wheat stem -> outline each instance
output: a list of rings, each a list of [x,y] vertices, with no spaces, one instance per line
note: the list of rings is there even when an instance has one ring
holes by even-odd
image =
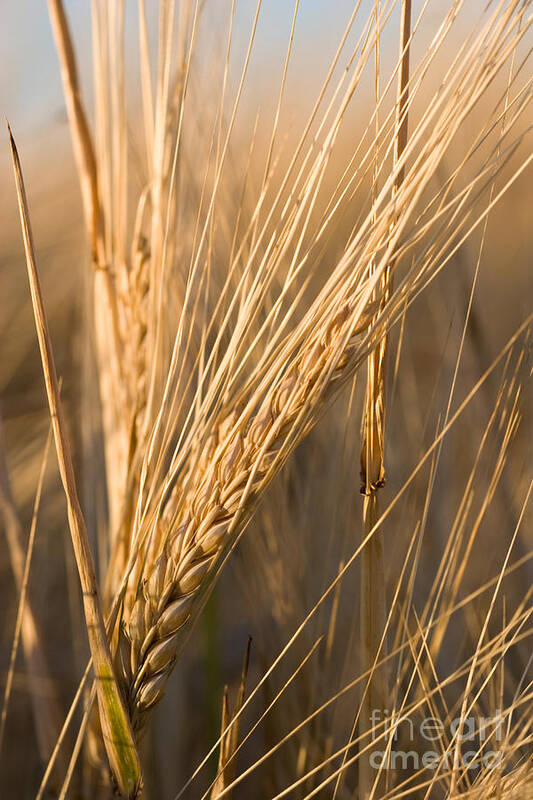
[[[383,548],[383,531],[380,527],[362,552],[361,565],[360,608],[360,644],[361,672],[371,671],[362,699],[359,721],[359,733],[362,738],[368,734],[374,709],[384,712],[387,699],[387,674],[384,666],[375,671],[375,665],[380,656],[380,647],[386,656],[387,645],[383,637],[387,616],[385,574]],[[365,540],[380,518],[378,492],[385,482],[385,369],[387,354],[387,336],[384,336],[368,359],[368,372],[363,424],[364,436],[361,457],[361,491],[364,495],[362,514],[362,539]],[[411,0],[402,0],[400,39],[400,62],[393,157],[396,167],[407,145],[407,112],[409,69],[409,45],[411,33]],[[359,799],[366,800],[382,790],[385,782],[385,772],[378,773],[372,768],[368,754],[359,761]],[[382,302],[386,303],[392,292],[392,271],[388,265],[382,279]],[[393,200],[403,181],[405,169],[403,164],[396,175],[392,191]],[[378,56],[376,56],[376,93],[378,96]],[[376,1],[376,26],[380,24],[378,9],[379,5]],[[379,106],[379,95],[375,103]]]
[[[137,798],[141,784],[140,764],[127,715],[114,674],[110,650],[100,605],[97,583],[83,515],[78,499],[75,476],[67,436],[54,360],[35,259],[32,233],[22,172],[17,149],[10,129],[8,125],[27,269],[36,328],[60,473],[67,502],[69,526],[83,594],[84,609],[87,629],[97,687],[102,733],[112,772],[123,796],[127,798]]]

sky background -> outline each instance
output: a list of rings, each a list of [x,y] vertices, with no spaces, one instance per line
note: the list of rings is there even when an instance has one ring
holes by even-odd
[[[0,109],[17,129],[18,136],[46,132],[46,128],[64,120],[64,109],[58,65],[49,19],[46,0],[5,0],[0,5]],[[316,87],[316,79],[324,76],[354,6],[354,0],[300,0],[291,69],[297,75],[302,89]],[[276,91],[286,49],[294,5],[293,0],[263,0],[250,68],[249,83],[264,92],[270,86]],[[85,94],[91,96],[91,0],[63,0],[74,38],[81,78]],[[203,30],[211,29],[204,41],[211,35],[212,41],[225,42],[231,0],[209,0],[204,15]],[[257,0],[237,0],[234,27],[234,58],[236,65],[246,46]],[[126,49],[133,54],[137,49],[137,0],[126,0]],[[429,31],[441,18],[447,0],[430,0],[418,37],[423,40],[424,29]],[[354,37],[359,34],[373,4],[373,0],[362,0],[354,28]],[[396,56],[398,43],[386,32],[382,43],[383,57]],[[155,22],[158,4],[155,0],[147,0],[146,5],[148,17]],[[470,0],[466,5],[471,12],[482,9],[479,0]],[[413,7],[414,19],[422,3],[415,0]],[[155,51],[156,27],[152,24],[152,42]],[[397,29],[393,15],[389,29]],[[137,80],[137,73],[129,77]]]
[[[66,174],[75,175],[58,62],[45,0],[3,0],[0,4],[0,112],[8,117],[18,143],[36,218],[42,210],[43,220],[53,204],[60,224],[68,204],[80,202],[76,181],[71,181],[64,194],[50,189],[66,183],[61,178]],[[294,43],[283,110],[282,131],[296,119],[300,123],[310,111],[354,7],[355,0],[300,0]],[[256,113],[260,109],[260,135],[268,136],[271,128],[293,14],[294,0],[263,0],[255,42],[238,120],[244,121],[243,130],[248,142]],[[92,115],[91,0],[64,0],[74,39],[84,99],[88,112]],[[208,0],[202,20],[198,58],[203,60],[204,80],[209,85],[211,63],[220,59],[225,47],[231,0]],[[232,91],[228,92],[228,107],[232,100],[247,44],[257,0],[236,0],[232,65]],[[8,190],[0,193],[0,214],[4,223],[4,237],[19,236],[7,137],[0,137],[0,181]],[[137,0],[125,0],[128,96],[130,105],[139,102]],[[411,57],[415,65],[449,8],[449,0],[429,0],[416,35]],[[349,113],[356,129],[369,121],[368,107],[373,95],[371,69]],[[382,63],[390,67],[396,61],[398,50],[398,10],[395,11],[381,41]],[[472,28],[472,19],[482,12],[485,0],[467,0],[450,39]],[[363,0],[350,38],[338,70],[345,68],[351,44],[355,43],[373,6],[373,0]],[[152,53],[156,53],[158,1],[145,0],[150,24]],[[355,134],[349,126],[343,126],[348,146],[352,148]],[[413,20],[417,19],[424,0],[413,0]],[[533,42],[533,34],[523,44],[524,52]],[[213,91],[217,91],[218,78],[213,80]],[[447,49],[446,59],[454,52],[452,47]],[[294,127],[294,135],[302,128],[299,124]],[[467,121],[463,135],[469,136]],[[516,210],[521,219],[524,212]]]
[[[6,0],[0,7],[0,101],[2,109],[24,134],[27,129],[56,123],[64,114],[58,64],[49,20],[46,0]],[[302,0],[298,15],[296,41],[297,55],[305,59],[307,69],[320,70],[332,53],[353,6],[352,0]],[[285,50],[293,11],[292,0],[264,0],[261,9],[252,68],[259,75],[264,74],[267,64],[278,63]],[[91,0],[65,0],[65,7],[74,36],[81,75],[85,88],[90,88],[91,28]],[[256,3],[249,0],[238,0],[236,7],[234,51],[236,55],[247,40]],[[231,4],[228,0],[215,0],[210,11],[213,30],[225,37],[226,28],[221,29]],[[126,4],[126,41],[136,46],[136,26],[137,2],[130,0]],[[157,4],[150,0],[146,4],[149,16],[151,7]],[[371,7],[368,1],[362,4],[363,18],[366,6]]]
[[[68,129],[58,62],[53,39],[46,0],[3,0],[0,4],[0,112],[8,118],[28,169],[33,169],[33,161],[45,154],[51,166],[66,165]],[[289,124],[309,113],[354,8],[354,0],[300,0],[283,112]],[[272,122],[294,10],[294,0],[263,0],[253,49],[239,115],[246,114],[245,130],[251,127],[259,107],[263,119]],[[84,99],[88,113],[92,116],[92,73],[91,0],[63,0],[73,35]],[[209,0],[203,13],[197,53],[205,62],[208,84],[210,65],[217,57],[220,63],[225,48],[231,0]],[[125,32],[129,104],[139,104],[137,0],[125,0]],[[231,69],[235,89],[247,46],[257,0],[236,0]],[[423,43],[441,20],[449,0],[430,0],[417,36],[417,42]],[[395,10],[382,38],[382,59],[391,65],[397,56],[399,11]],[[152,54],[154,64],[157,42],[157,0],[146,0]],[[373,0],[361,0],[359,11],[348,42],[355,43],[373,6]],[[0,176],[4,176],[8,158],[6,136],[0,150]],[[367,86],[362,88],[362,100],[373,98],[370,79]],[[481,9],[479,0],[468,0],[467,9]],[[422,6],[422,0],[413,2],[413,19]],[[348,58],[345,54],[339,63],[342,70]],[[228,93],[228,104],[233,95]]]

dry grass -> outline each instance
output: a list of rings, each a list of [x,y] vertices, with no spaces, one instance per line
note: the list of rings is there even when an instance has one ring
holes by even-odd
[[[506,519],[506,553],[494,576],[483,575],[464,600],[466,565],[501,478],[519,423],[531,317],[529,313],[480,378],[467,383],[462,402],[452,405],[479,268],[494,209],[530,169],[530,3],[513,0],[490,5],[469,28],[461,0],[440,6],[429,43],[416,47],[429,12],[408,2],[378,1],[367,19],[357,4],[297,141],[282,144],[282,118],[299,10],[295,3],[281,82],[262,162],[260,125],[253,126],[249,145],[241,146],[242,123],[238,122],[259,27],[261,3],[256,8],[237,72],[233,65],[235,5],[229,9],[220,58],[218,89],[198,97],[205,10],[200,2],[161,3],[156,49],[151,38],[152,10],[139,3],[140,112],[133,112],[126,84],[124,7],[93,3],[94,124],[83,103],[71,34],[61,0],[48,0],[81,191],[87,242],[87,337],[84,397],[84,440],[102,449],[106,475],[98,477],[91,454],[84,454],[89,483],[105,487],[105,504],[87,535],[61,406],[21,170],[12,144],[33,305],[53,428],[81,587],[95,683],[86,671],[67,722],[85,692],[85,704],[60,797],[66,796],[83,752],[77,786],[91,798],[114,784],[125,798],[140,793],[140,764],[154,759],[149,723],[177,663],[186,658],[188,637],[247,526],[262,545],[248,551],[250,581],[261,577],[275,610],[262,634],[274,641],[255,687],[244,701],[244,672],[234,714],[223,704],[218,775],[199,784],[199,796],[226,797],[280,751],[284,765],[266,773],[266,796],[336,797],[467,796],[481,786],[504,797],[531,779],[520,762],[529,745],[530,683],[505,675],[504,660],[510,650],[530,640],[530,589],[493,622],[527,510],[531,475],[507,491],[515,506]],[[475,276],[449,390],[435,390],[445,410],[432,422],[409,376],[425,337],[412,309],[439,292],[443,269],[479,237]],[[435,718],[465,722],[487,705],[500,709],[508,680],[515,693],[502,712],[507,726],[503,768],[481,769],[472,782],[461,761],[461,727],[439,741],[438,767],[403,770],[372,764],[373,748],[394,749],[394,719]],[[427,535],[444,445],[491,383],[487,429],[469,443],[470,472],[453,482],[439,534]],[[334,511],[328,536],[309,519],[319,544],[317,565],[308,559],[310,598],[305,597],[305,569],[294,576],[311,543],[292,535],[307,517],[314,487]],[[429,417],[414,438],[384,431],[388,392]],[[376,98],[363,131],[346,156],[342,138],[353,129],[352,112],[373,70]],[[329,489],[297,461],[313,443],[337,477]],[[356,560],[361,559],[360,612],[354,614],[345,580]],[[378,504],[377,489],[384,484],[385,452],[398,476],[385,509]],[[358,450],[364,496],[360,544],[353,514]],[[459,613],[468,644],[454,642],[460,659],[450,657],[450,619]],[[40,786],[41,794],[68,737],[65,726]],[[400,41],[398,59],[379,57],[391,35]],[[404,461],[394,451],[419,440],[420,455]],[[252,766],[237,774],[237,756],[252,747]],[[366,366],[367,387],[363,398],[354,380]],[[95,573],[89,537],[98,543],[99,580]],[[418,595],[426,564],[438,564]],[[424,550],[428,539],[441,555],[435,562]],[[359,699],[347,712],[342,700],[356,691]],[[143,132],[138,150],[131,145],[132,129]],[[262,747],[256,731],[272,727]],[[404,355],[412,317],[414,342]],[[321,432],[332,414],[335,422],[329,435]],[[355,411],[363,414],[361,442]],[[380,711],[376,737],[371,713]],[[97,689],[99,714],[90,709]],[[145,793],[154,779],[148,766]],[[256,709],[262,693],[267,710]]]

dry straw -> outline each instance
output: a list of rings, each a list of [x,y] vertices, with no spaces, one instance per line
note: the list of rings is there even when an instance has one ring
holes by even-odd
[[[364,688],[359,727],[360,737],[366,734],[375,709],[385,710],[387,702],[387,670],[383,667],[375,671],[375,665],[382,655],[386,655],[385,627],[387,618],[386,583],[384,557],[383,530],[378,530],[365,547],[361,556],[360,612],[360,643],[361,673],[371,670],[369,680]],[[363,498],[362,540],[366,539],[380,519],[378,493],[385,483],[385,394],[387,351],[387,337],[385,335],[368,358],[366,395],[363,416],[363,441],[361,455],[361,491]],[[398,85],[396,108],[393,163],[397,165],[407,145],[408,125],[409,52],[411,36],[411,0],[402,0],[401,10]],[[362,758],[359,767],[359,789],[361,798],[370,797],[375,790],[375,772],[367,758]],[[383,305],[393,292],[392,277],[392,264],[384,272],[380,288]],[[394,199],[402,183],[406,171],[403,167],[397,173],[392,193]],[[376,88],[379,89],[379,52],[376,54]],[[380,3],[376,2],[375,10],[378,26]],[[378,90],[375,102],[380,103]]]
[[[110,649],[99,600],[99,593],[84,520],[78,498],[70,450],[66,434],[59,388],[34,254],[33,240],[21,167],[14,139],[9,128],[10,140],[31,296],[56,449],[60,472],[66,497],[70,531],[83,594],[85,617],[92,658],[100,709],[100,721],[104,743],[113,774],[124,797],[135,798],[140,791],[141,781],[140,765],[129,722],[113,671]]]
[[[123,796],[135,796],[141,782],[137,745],[212,584],[276,473],[347,382],[370,357],[363,481],[365,493],[365,532],[376,529],[376,490],[383,481],[385,336],[389,328],[481,222],[504,190],[479,209],[486,183],[505,165],[506,147],[479,157],[479,143],[492,132],[499,110],[489,115],[460,167],[476,166],[466,182],[460,169],[443,190],[434,190],[433,179],[455,136],[475,109],[532,22],[521,0],[502,1],[487,11],[482,24],[466,40],[406,139],[408,114],[464,3],[453,1],[436,34],[409,77],[410,2],[402,3],[401,54],[382,94],[399,81],[399,95],[389,112],[379,100],[369,126],[377,132],[362,139],[345,174],[322,203],[327,169],[349,107],[396,2],[384,0],[377,24],[370,16],[340,76],[338,68],[360,4],[355,9],[302,134],[282,174],[274,180],[276,119],[259,198],[247,215],[242,204],[228,223],[230,247],[219,245],[220,209],[234,191],[223,184],[232,134],[248,68],[260,8],[258,4],[234,100],[226,118],[221,100],[199,185],[199,214],[185,226],[189,195],[180,196],[180,176],[187,173],[185,129],[201,3],[180,4],[178,73],[172,86],[174,3],[162,3],[156,91],[152,92],[144,3],[140,4],[141,75],[148,178],[138,197],[134,225],[129,217],[128,168],[122,18],[104,4],[94,3],[96,130],[94,143],[81,98],[73,47],[61,0],[49,0],[80,182],[91,257],[93,331],[98,369],[109,508],[109,560],[104,605],[114,627],[107,636],[70,457],[37,272],[20,164],[11,141],[31,293],[56,444],[80,578],[98,693],[100,721],[110,766]],[[321,272],[319,256],[375,164],[380,188],[344,239],[338,257]],[[517,95],[501,143],[525,110],[527,97]],[[379,624],[372,631],[367,665],[376,657]],[[231,15],[222,86],[227,86],[232,27]],[[223,736],[223,755],[233,756],[236,742]],[[376,609],[366,586],[366,620]],[[221,279],[214,267],[219,249],[223,254]],[[510,177],[506,189],[525,168],[527,160]]]

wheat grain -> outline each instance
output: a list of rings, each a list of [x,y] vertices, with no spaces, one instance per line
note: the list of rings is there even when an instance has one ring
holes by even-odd
[[[291,429],[316,386],[326,365],[336,356],[338,363],[328,385],[328,393],[336,390],[341,378],[345,378],[360,358],[359,347],[371,316],[362,315],[356,327],[347,308],[344,315],[344,327],[334,320],[324,336],[315,336],[302,351],[295,365],[245,426],[231,425],[231,432],[214,451],[206,474],[200,474],[176,526],[168,535],[163,549],[143,582],[142,591],[134,604],[127,624],[121,627],[117,652],[117,664],[128,699],[134,728],[138,733],[142,730],[149,710],[161,698],[169,675],[182,643],[186,627],[217,564],[239,535],[258,496],[272,476],[272,469]],[[338,350],[345,328],[357,327],[339,359]],[[211,453],[213,441],[208,445]]]

